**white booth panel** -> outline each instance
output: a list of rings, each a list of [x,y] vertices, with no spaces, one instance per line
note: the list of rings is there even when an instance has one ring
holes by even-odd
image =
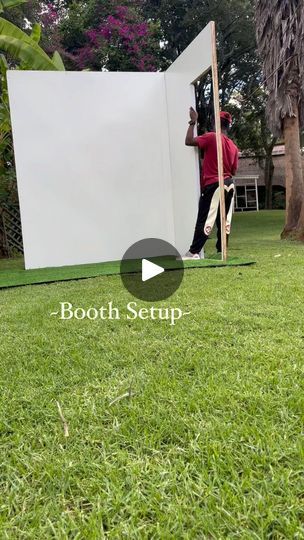
[[[115,73],[9,71],[8,76],[10,102],[25,255],[25,268],[33,268],[91,263],[120,259],[131,244],[145,237],[159,237],[174,244],[174,231],[166,101],[164,73]]]
[[[195,95],[193,83],[196,80],[210,68],[212,63],[212,43],[211,24],[209,24],[195,39],[167,70],[165,74],[167,98],[168,121],[170,145],[170,156],[172,183],[173,208],[175,228],[175,246],[181,254],[186,252],[189,248],[192,239],[197,212],[199,193],[199,158],[197,149],[185,146],[185,137],[188,125],[190,105],[195,108]]]
[[[193,235],[199,192],[199,163],[197,149],[186,147],[184,143],[189,117],[189,106],[195,106],[194,86],[190,84],[210,68],[212,61],[212,34],[210,23],[187,48],[165,73],[8,71],[8,82],[26,267],[33,268],[82,264],[121,259],[126,250],[137,240],[154,236],[173,243],[180,253],[187,251]]]

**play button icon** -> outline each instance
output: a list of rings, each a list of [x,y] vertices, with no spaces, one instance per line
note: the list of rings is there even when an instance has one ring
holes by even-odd
[[[120,269],[121,277],[124,287],[136,298],[146,301],[158,301],[166,299],[176,292],[182,281],[184,269],[183,262],[180,258],[180,255],[174,246],[163,240],[155,238],[147,238],[139,241],[133,244],[125,253],[121,261]]]
[[[165,270],[164,268],[146,259],[142,259],[142,281],[144,282],[149,280],[164,272]]]

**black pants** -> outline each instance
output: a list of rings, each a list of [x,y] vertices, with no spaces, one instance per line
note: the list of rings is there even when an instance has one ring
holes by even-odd
[[[216,248],[219,253],[221,250],[221,232],[220,209],[219,201],[220,197],[219,187],[219,183],[217,182],[204,188],[200,198],[198,215],[192,244],[189,251],[194,254],[201,251],[212,231],[215,221],[217,225],[217,239]],[[234,200],[234,191],[235,189],[233,179],[230,178],[225,180],[225,199],[226,221],[227,243],[230,232]]]

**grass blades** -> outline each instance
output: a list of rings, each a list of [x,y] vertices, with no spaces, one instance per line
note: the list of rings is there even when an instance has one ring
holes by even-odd
[[[122,287],[119,275],[76,281],[7,289],[0,291],[1,334],[0,365],[1,395],[1,470],[0,537],[4,539],[165,539],[299,539],[304,537],[303,480],[304,333],[303,275],[304,245],[278,240],[284,217],[281,211],[235,215],[230,255],[258,261],[254,266],[197,269],[187,272],[182,285],[172,298],[156,305],[182,308],[192,313],[172,327],[165,321],[59,320],[49,316],[62,300],[87,307],[113,301],[123,313],[127,302],[134,300]],[[215,250],[211,239],[209,253]],[[64,421],[68,427],[68,438],[64,429]]]

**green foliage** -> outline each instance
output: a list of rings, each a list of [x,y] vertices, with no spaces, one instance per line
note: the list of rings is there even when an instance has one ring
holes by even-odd
[[[248,86],[250,82],[254,83],[260,74],[259,64],[256,53],[256,46],[254,20],[254,10],[253,3],[249,0],[223,0],[219,2],[208,2],[204,0],[199,0],[190,3],[185,0],[147,0],[144,4],[144,15],[160,21],[164,44],[163,53],[169,62],[173,61],[208,23],[213,20],[216,24],[218,40],[218,55],[222,104],[226,104],[236,90],[241,91],[244,85]]]
[[[88,69],[99,70],[106,69],[110,71],[153,71],[160,67],[161,50],[160,45],[161,34],[159,21],[145,20],[143,13],[141,2],[125,2],[121,5],[114,0],[101,3],[95,0],[84,3],[72,3],[65,16],[60,23],[60,29],[61,41],[70,65],[74,69]]]
[[[4,167],[0,166],[0,208],[2,203],[7,203],[9,202],[16,203],[17,199],[16,184],[16,175],[15,170],[12,163],[10,163],[9,166]],[[8,151],[10,151],[11,158],[13,161],[13,149],[12,142],[10,139],[9,144],[6,141],[4,150],[8,156]],[[2,143],[0,143],[0,151],[3,155],[2,147]],[[0,254],[3,247],[0,243]]]
[[[11,193],[15,191],[15,171],[13,165],[14,162],[10,115],[6,73],[8,68],[8,64],[5,56],[1,54],[0,59],[1,89],[0,112],[0,202],[6,200],[10,197]]]
[[[40,35],[40,30],[37,25],[33,30],[34,34],[34,39],[30,36],[10,22],[0,17],[0,50],[4,50],[11,57],[17,61],[21,61],[23,68],[38,70],[57,70],[57,68],[52,61],[39,45],[38,46],[37,40]]]
[[[32,29],[31,33],[30,35],[31,39],[37,43],[39,43],[39,42],[41,38],[41,25],[37,23],[34,23]]]
[[[0,35],[0,49],[7,52],[11,57],[16,59],[20,61],[26,65],[31,66],[31,69],[38,70],[56,70],[56,67],[53,62],[38,51],[30,44],[21,40],[7,36]]]
[[[235,120],[232,133],[239,147],[243,152],[260,157],[266,157],[268,147],[272,145],[274,139],[266,124],[265,111],[265,107],[267,96],[263,89],[257,86],[249,97],[246,93],[235,97],[234,102],[229,107]]]
[[[300,127],[304,129],[304,70],[303,66],[304,44],[304,0],[283,0],[273,3],[266,0],[256,0],[256,29],[259,51],[263,64],[263,72],[265,77],[268,92],[267,109],[267,116],[269,127],[276,136],[282,136],[284,129],[283,120],[287,117],[299,116]]]
[[[1,89],[0,108],[0,200],[5,201],[12,197],[16,198],[16,180],[12,137],[6,74],[8,68],[11,67],[24,70],[28,69],[41,70],[64,70],[64,66],[61,58],[58,52],[54,53],[52,60],[38,44],[41,37],[41,26],[37,23],[33,24],[32,30],[30,35],[5,18],[0,18],[0,50],[6,51],[9,63],[3,54],[0,55]],[[22,2],[7,1],[1,3],[0,7],[5,8],[21,5]]]
[[[52,61],[58,71],[64,71],[65,69],[65,67],[62,59],[58,51],[55,51],[52,58]]]
[[[89,24],[87,21],[86,10],[85,4],[82,2],[73,2],[68,11],[67,17],[62,20],[60,24],[60,30],[62,45],[66,51],[67,51],[71,54],[73,54],[85,44],[86,40],[84,33]]]
[[[29,0],[0,0],[0,13],[1,13],[7,9],[18,6],[27,2]]]
[[[249,0],[226,0],[211,2],[204,0],[198,0],[194,2],[183,0],[147,0],[144,4],[144,12],[146,16],[160,21],[164,45],[163,54],[167,60],[167,64],[173,61],[211,20],[215,21],[217,30],[219,75],[221,107],[232,112],[235,119],[235,129],[233,134],[237,139],[240,148],[253,150],[259,154],[264,153],[264,142],[260,136],[261,131],[258,125],[264,114],[265,94],[260,92],[260,102],[257,109],[257,97],[253,92],[260,87],[262,80],[261,68],[256,49],[255,27],[254,20],[254,4]],[[213,126],[213,98],[211,86],[211,78],[209,74],[196,86],[199,115],[199,126],[201,133]]]
[[[4,55],[0,53],[0,62],[1,84],[1,92],[0,113],[0,119],[1,133],[7,133],[10,129],[10,119],[8,103],[8,92],[6,75],[8,68],[8,64],[6,59]]]
[[[272,135],[266,125],[265,109],[267,98],[266,94],[262,87],[262,72],[256,44],[254,3],[249,0],[226,0],[210,2],[199,0],[195,2],[190,2],[183,0],[147,0],[144,4],[144,12],[147,17],[160,21],[164,45],[163,54],[168,64],[178,56],[203,28],[207,24],[213,19],[216,23],[218,46],[218,61],[221,108],[227,110],[232,113],[234,120],[233,129],[231,135],[236,141],[240,149],[257,157],[265,169],[265,176],[271,185],[272,150],[276,139]],[[213,97],[210,72],[196,85],[197,105],[199,116],[199,134],[213,128]]]

